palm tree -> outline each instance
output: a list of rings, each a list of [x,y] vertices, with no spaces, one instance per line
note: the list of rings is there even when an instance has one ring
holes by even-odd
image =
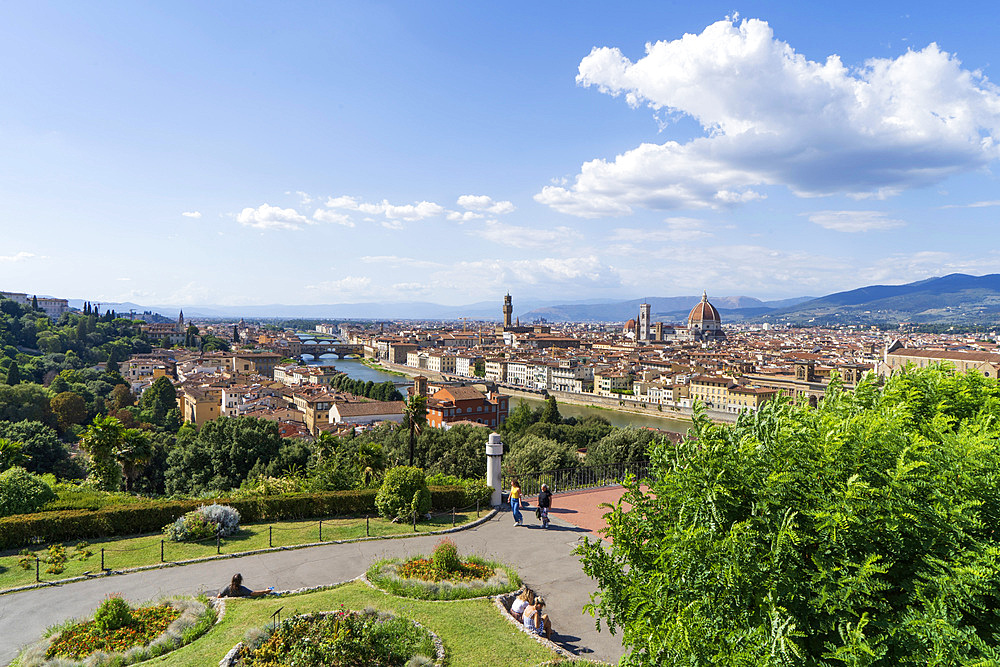
[[[153,459],[153,448],[148,435],[142,430],[133,428],[124,430],[119,444],[114,453],[115,459],[121,464],[125,483],[126,492],[132,491],[134,481],[141,471]]]
[[[404,418],[408,426],[409,432],[409,464],[412,468],[414,464],[414,459],[415,437],[421,433],[423,426],[427,423],[426,414],[426,397],[421,395],[415,395],[406,402],[403,409]]]

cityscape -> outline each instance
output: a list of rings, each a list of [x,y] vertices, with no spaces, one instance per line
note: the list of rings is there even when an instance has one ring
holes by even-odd
[[[995,29],[978,5],[756,3],[746,8],[654,2],[490,5],[459,3],[76,3],[7,3],[0,26],[0,194],[0,665],[328,666],[801,667],[1000,664],[1000,252],[996,247],[1000,106]]]

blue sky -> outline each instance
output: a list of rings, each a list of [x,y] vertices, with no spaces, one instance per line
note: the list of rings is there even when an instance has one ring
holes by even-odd
[[[452,305],[499,298],[502,294],[558,300],[709,294],[779,298],[960,273],[1000,273],[996,226],[1000,195],[995,171],[1000,149],[1000,51],[992,23],[974,3],[746,3],[736,7],[709,2],[435,3],[56,3],[3,3],[0,20],[0,290],[146,304],[230,304],[430,301]]]

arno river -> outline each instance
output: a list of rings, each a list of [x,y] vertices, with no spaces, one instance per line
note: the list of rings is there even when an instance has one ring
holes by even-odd
[[[690,425],[688,421],[650,415],[636,414],[564,403],[559,403],[559,410],[563,417],[583,418],[589,416],[600,416],[616,427],[649,427],[681,433],[685,432]],[[366,366],[358,359],[348,359],[324,358],[309,364],[334,365],[337,369],[356,379],[378,382],[392,381],[405,393],[404,387],[412,383],[408,378],[383,372]],[[518,401],[525,400],[532,409],[536,408],[544,404],[543,400],[532,398],[512,398],[512,407],[517,405]]]

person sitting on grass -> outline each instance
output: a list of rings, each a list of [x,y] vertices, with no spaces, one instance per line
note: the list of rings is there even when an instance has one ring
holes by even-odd
[[[268,594],[273,591],[273,587],[263,590],[254,591],[242,585],[243,579],[241,574],[238,573],[233,576],[230,584],[219,593],[218,597],[259,597]]]
[[[533,591],[526,587],[519,596],[514,601],[510,610],[511,615],[519,622],[523,622],[523,613],[526,607],[534,605],[535,597]]]
[[[552,630],[550,621],[548,615],[542,613],[545,603],[544,598],[536,597],[533,606],[526,607],[523,613],[523,624],[528,631],[540,635],[544,635],[547,639],[551,639]]]

